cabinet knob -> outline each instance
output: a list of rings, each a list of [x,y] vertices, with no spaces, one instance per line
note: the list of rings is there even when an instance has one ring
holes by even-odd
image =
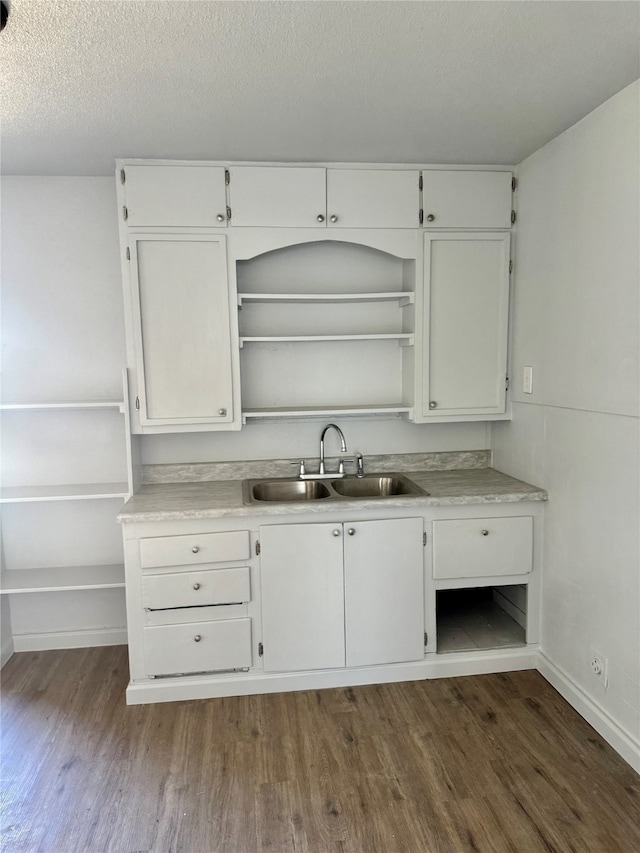
[[[335,529],[332,531],[332,535],[335,537],[339,537],[340,535],[340,531],[339,529]]]
[[[333,224],[334,223],[338,221],[338,216],[334,214],[330,216],[330,220]]]
[[[227,414],[227,409],[225,408],[221,408],[218,410],[218,414],[222,417],[226,416]]]
[[[192,550],[192,553],[196,554],[198,553],[200,549],[199,546],[193,546],[191,550]]]
[[[434,409],[437,408],[437,404],[438,405],[436,401],[430,401],[429,403],[429,407],[430,409]]]
[[[487,529],[484,529],[480,531],[483,536],[487,536],[489,535],[489,531]]]
[[[223,214],[218,214],[216,217],[216,218],[218,222],[222,222],[225,220],[225,216],[221,215]]]
[[[199,590],[200,588],[200,583],[197,582],[193,584],[193,589],[195,590]]]
[[[435,219],[435,215],[433,214],[428,214],[426,217],[427,221],[429,222],[433,222]]]
[[[200,642],[202,638],[200,634],[194,636],[194,642],[198,643],[199,642]]]
[[[354,528],[349,528],[347,531],[348,535],[351,536],[355,535],[356,531]]]
[[[323,214],[319,214],[317,217],[317,221],[319,222],[323,222],[325,221],[325,217]]]

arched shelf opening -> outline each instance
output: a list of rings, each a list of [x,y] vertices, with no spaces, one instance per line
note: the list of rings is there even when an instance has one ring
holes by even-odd
[[[243,417],[267,417],[343,413],[411,413],[412,399],[416,258],[404,258],[368,245],[332,239],[308,241],[274,249],[236,262]]]

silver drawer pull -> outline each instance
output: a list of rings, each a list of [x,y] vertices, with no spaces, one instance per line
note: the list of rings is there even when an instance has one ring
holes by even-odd
[[[193,584],[193,589],[195,590],[199,590],[200,588],[200,583],[197,582]]]
[[[192,553],[196,554],[198,553],[200,549],[199,546],[193,546],[191,550],[192,550]]]
[[[194,642],[198,643],[199,642],[200,642],[202,638],[200,634],[194,636]]]
[[[489,531],[487,529],[484,529],[480,531],[483,536],[487,536],[489,535]]]
[[[356,532],[354,528],[349,528],[347,531],[349,536],[351,536],[355,535],[355,531]]]
[[[332,535],[335,537],[339,537],[340,535],[340,531],[339,529],[335,529],[332,531]]]

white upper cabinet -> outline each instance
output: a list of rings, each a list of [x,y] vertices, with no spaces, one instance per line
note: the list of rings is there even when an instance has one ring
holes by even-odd
[[[419,172],[414,170],[346,169],[327,169],[327,227],[362,228],[419,228]]]
[[[231,224],[235,226],[302,227],[324,227],[326,216],[326,169],[317,167],[268,167],[238,166],[230,168],[230,204],[232,213]]]
[[[448,170],[429,170],[422,173],[423,183],[423,223],[426,228],[488,228],[509,229],[511,225],[512,195],[512,173],[500,171]]]
[[[501,414],[505,412],[509,282],[510,235],[506,233],[464,233],[425,234],[424,283],[424,320],[425,336],[423,402],[423,419],[461,416]]]
[[[345,169],[313,167],[265,167],[239,166],[230,168],[230,202],[232,214],[231,224],[235,226],[368,228],[419,228],[419,172],[415,170]]]
[[[124,179],[125,217],[128,225],[132,227],[225,227],[227,222],[225,171],[224,167],[201,165],[124,165],[120,171],[120,181]]]
[[[138,381],[138,401],[141,426],[201,424],[230,429],[234,420],[233,355],[231,348],[230,295],[227,276],[226,239],[223,235],[184,235],[142,234],[132,236],[130,242],[134,332]]]

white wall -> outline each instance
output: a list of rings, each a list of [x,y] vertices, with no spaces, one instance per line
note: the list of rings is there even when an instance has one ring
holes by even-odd
[[[513,422],[492,425],[493,460],[496,468],[547,488],[550,496],[545,515],[542,647],[556,676],[579,699],[591,722],[640,744],[640,606],[639,495],[639,262],[639,83],[633,84],[614,97],[518,166],[518,186],[512,370]],[[590,672],[590,655],[593,650],[609,659],[609,689]],[[522,393],[523,366],[533,365],[533,395]]]

